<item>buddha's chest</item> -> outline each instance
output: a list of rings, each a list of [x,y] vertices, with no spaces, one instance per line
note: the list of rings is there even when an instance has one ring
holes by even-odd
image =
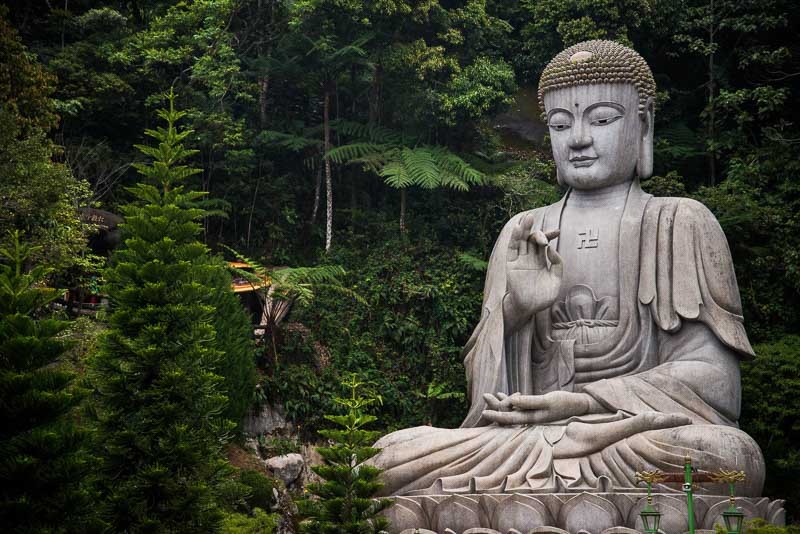
[[[561,287],[560,299],[563,299],[574,286],[583,285],[591,287],[597,297],[619,297],[619,228],[623,208],[571,208],[567,206],[562,214],[558,250],[564,261],[564,275]]]

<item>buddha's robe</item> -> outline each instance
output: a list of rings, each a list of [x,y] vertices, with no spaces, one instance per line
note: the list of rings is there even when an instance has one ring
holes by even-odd
[[[632,182],[619,227],[619,305],[614,317],[608,316],[609,306],[584,285],[570,289],[565,300],[539,313],[511,335],[504,334],[503,298],[506,294],[506,254],[512,230],[524,213],[516,215],[504,228],[495,245],[488,268],[482,316],[464,351],[471,407],[461,429],[418,427],[394,432],[374,445],[383,450],[371,462],[384,469],[385,495],[500,492],[610,491],[636,487],[635,472],[643,470],[681,471],[686,454],[702,472],[721,468],[744,470],[749,478],[736,486],[738,495],[759,496],[764,480],[764,460],[758,445],[737,426],[740,407],[739,358],[754,357],[744,329],[739,294],[727,241],[716,219],[701,203],[685,198],[653,198]],[[608,411],[542,425],[501,426],[483,421],[484,393],[515,393],[539,395],[558,390],[588,393]],[[610,442],[611,427],[627,419],[652,413],[688,415],[692,424],[663,429],[632,432]],[[558,203],[534,210],[536,228],[546,231],[558,229],[566,197]],[[587,453],[577,456],[559,445],[576,430]],[[725,494],[725,487],[705,483],[699,492]],[[674,486],[657,488],[666,492],[680,490]]]

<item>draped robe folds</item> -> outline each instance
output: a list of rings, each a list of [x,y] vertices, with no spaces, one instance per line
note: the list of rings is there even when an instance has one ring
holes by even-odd
[[[488,267],[481,319],[464,350],[471,408],[460,430],[419,427],[394,432],[374,444],[382,450],[371,462],[383,469],[384,495],[501,492],[606,491],[636,487],[635,472],[649,469],[680,470],[687,454],[703,472],[721,468],[744,470],[749,477],[736,488],[741,496],[759,496],[763,487],[764,459],[756,443],[737,427],[740,404],[739,359],[754,356],[744,329],[740,300],[727,241],[715,218],[701,203],[685,198],[654,198],[632,182],[619,228],[619,316],[615,327],[602,326],[608,335],[584,344],[554,336],[551,309],[542,310],[511,335],[504,335],[503,299],[506,294],[506,254],[512,230],[526,212],[511,218],[496,242]],[[500,426],[481,420],[484,393],[539,395],[558,390],[587,393],[608,411],[541,425]],[[608,444],[611,427],[637,415],[651,413],[688,415],[691,425],[630,433]],[[545,231],[558,229],[567,194],[559,203],[533,210],[536,228]],[[586,455],[560,452],[559,445],[572,430],[580,430]],[[725,487],[706,483],[700,492],[724,493]],[[659,491],[672,492],[680,489],[661,486]]]

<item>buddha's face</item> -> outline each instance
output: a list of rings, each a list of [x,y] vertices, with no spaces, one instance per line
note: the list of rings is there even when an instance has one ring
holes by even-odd
[[[638,112],[639,96],[635,86],[628,83],[610,83],[606,84],[579,85],[549,91],[543,96],[553,152],[560,180],[568,186],[581,190],[597,189],[633,180],[639,163],[639,175],[649,174],[648,166],[652,167],[652,105],[643,116]]]

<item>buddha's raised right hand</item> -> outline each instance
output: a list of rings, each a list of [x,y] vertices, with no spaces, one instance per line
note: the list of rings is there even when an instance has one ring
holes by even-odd
[[[558,230],[547,232],[533,229],[534,221],[533,213],[529,213],[522,218],[512,233],[508,247],[506,265],[507,292],[503,302],[504,314],[507,326],[506,330],[514,330],[537,312],[552,306],[559,293],[563,272],[563,262],[559,254],[549,245],[549,241],[560,235]]]

